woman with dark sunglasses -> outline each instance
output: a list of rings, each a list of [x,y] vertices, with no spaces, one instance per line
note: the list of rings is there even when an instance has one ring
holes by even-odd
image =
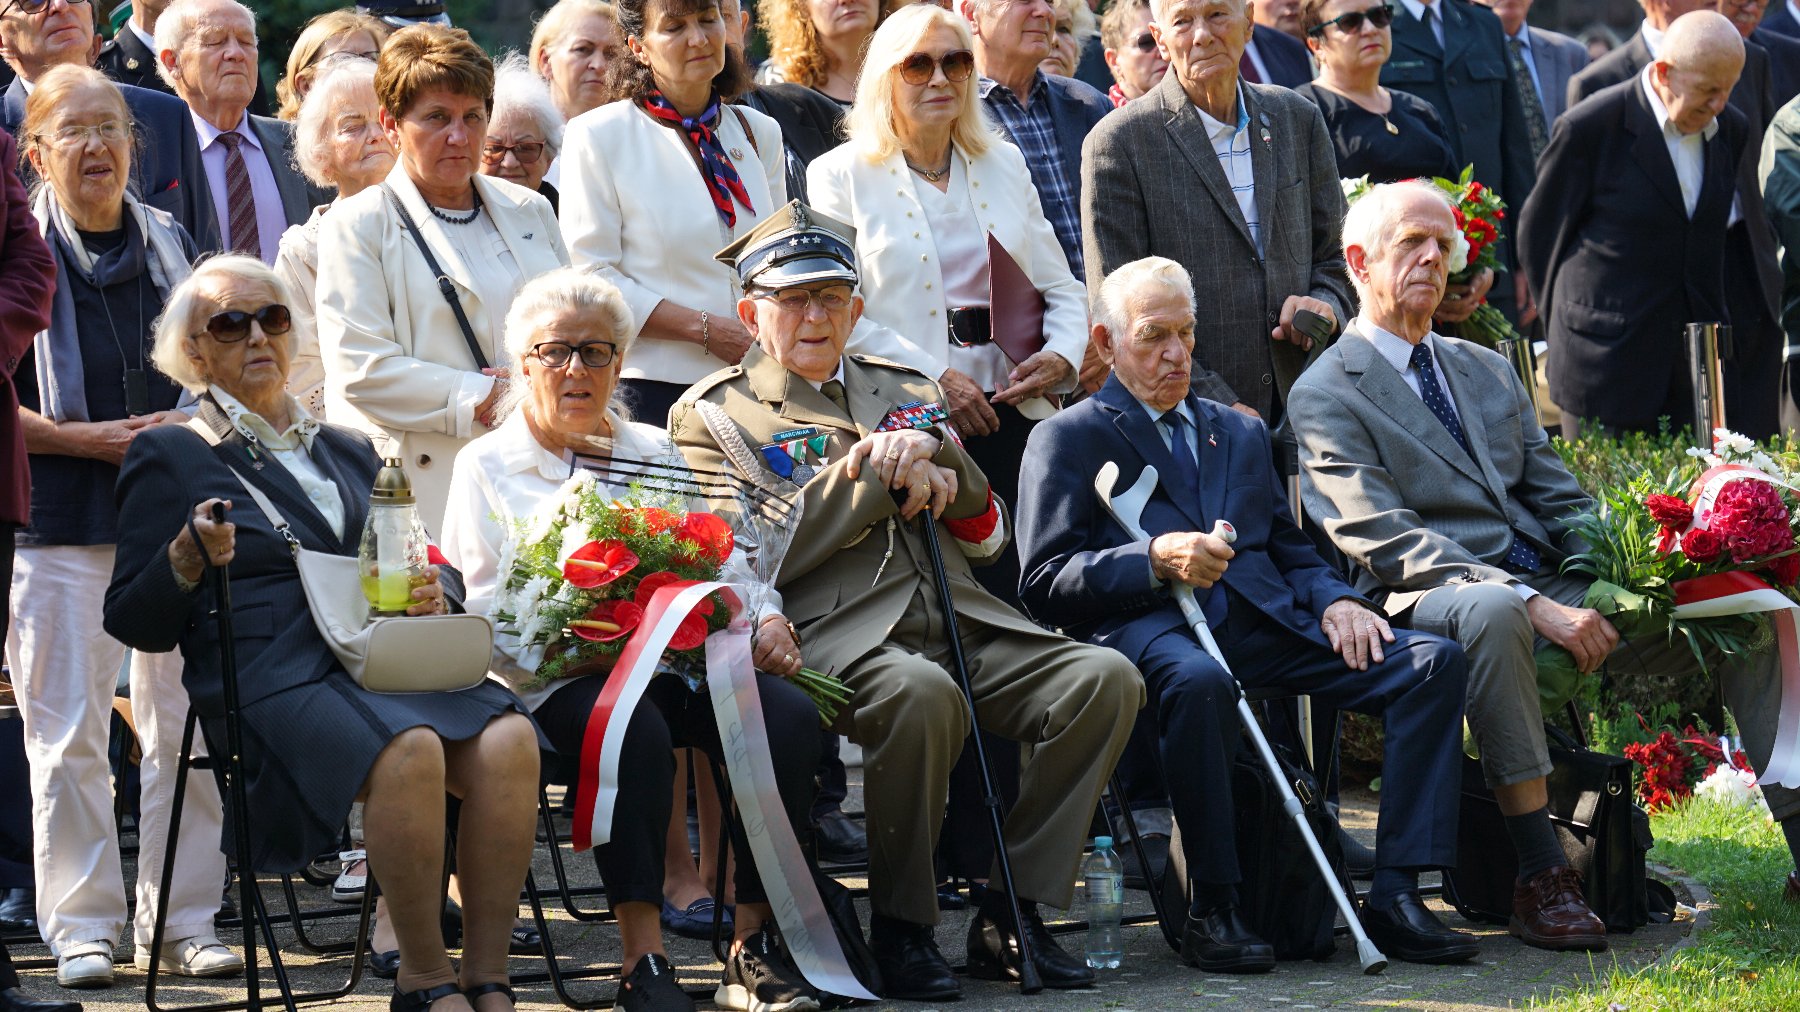
[[[1452,147],[1433,107],[1410,93],[1382,88],[1378,79],[1392,49],[1391,27],[1394,7],[1379,0],[1304,0],[1301,11],[1302,26],[1319,71],[1313,82],[1294,90],[1319,106],[1335,146],[1340,176],[1352,179],[1366,175],[1379,184],[1423,176],[1455,177],[1461,167],[1455,165]]]
[[[1151,15],[1149,0],[1115,0],[1102,18],[1100,32],[1105,61],[1115,81],[1108,93],[1115,109],[1152,90],[1168,70],[1168,63],[1150,29]]]
[[[133,444],[119,477],[117,498],[131,522],[122,529],[104,605],[105,630],[144,655],[174,660],[210,743],[224,742],[223,677],[211,596],[199,587],[209,566],[229,566],[252,866],[240,872],[296,872],[337,843],[352,802],[362,801],[368,863],[382,890],[401,956],[391,1008],[399,1012],[508,1012],[512,1007],[506,961],[513,921],[532,850],[540,739],[517,697],[493,680],[456,692],[377,693],[358,686],[317,631],[289,538],[311,551],[354,556],[381,461],[364,432],[319,422],[285,388],[295,333],[287,304],[294,296],[270,269],[249,256],[209,258],[175,290],[158,325],[152,360],[162,373],[200,399],[192,426],[160,427]],[[457,862],[464,926],[460,968],[446,955],[440,923],[446,792],[459,798]],[[461,610],[463,582],[455,568],[437,564],[413,592],[407,616]],[[220,855],[217,823],[209,835],[182,833],[180,855]],[[249,490],[264,496],[285,522],[280,531]],[[188,780],[190,792],[213,783],[203,774]],[[222,503],[227,516],[215,523],[211,510]],[[95,597],[104,575],[85,591]],[[208,881],[215,904],[219,878]]]
[[[12,585],[16,607],[6,649],[24,720],[37,840],[35,868],[40,931],[58,957],[57,982],[66,987],[107,987],[113,982],[112,952],[129,924],[107,761],[112,699],[127,645],[101,633],[97,588],[104,584],[125,527],[113,496],[120,463],[137,436],[186,419],[176,409],[181,389],[151,366],[151,327],[197,253],[192,239],[171,217],[140,202],[128,186],[135,152],[133,119],[118,87],[91,68],[65,64],[36,78],[19,138],[32,170],[43,182],[32,209],[55,262],[57,282],[49,325],[38,333],[15,373],[32,486],[30,520],[13,535],[17,549]],[[136,939],[139,962],[147,967],[178,744],[188,704],[177,662],[164,655],[134,653],[130,665],[131,696],[142,746]],[[243,963],[212,934],[226,862],[217,848],[191,848],[173,870],[163,968],[196,977],[236,973]],[[221,803],[210,778],[197,778],[183,812],[182,835],[218,839]]]

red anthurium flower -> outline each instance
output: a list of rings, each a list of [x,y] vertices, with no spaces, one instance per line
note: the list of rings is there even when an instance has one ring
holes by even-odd
[[[670,648],[677,650],[688,650],[701,646],[705,641],[708,634],[706,618],[697,609],[683,619],[670,641]]]
[[[635,525],[638,532],[652,537],[674,529],[679,523],[678,515],[658,507],[643,507],[635,510]]]
[[[660,571],[644,576],[639,583],[634,596],[635,603],[642,608],[648,608],[652,595],[664,586],[675,585],[682,585],[693,582],[686,580],[674,573],[667,571]]]
[[[696,560],[703,559],[715,564],[722,564],[729,555],[736,542],[729,524],[715,514],[704,512],[691,512],[684,517],[676,531],[677,540],[695,543],[700,548]]]
[[[572,553],[564,565],[563,574],[566,582],[583,589],[591,589],[609,584],[637,566],[640,558],[621,542],[616,540],[591,542]]]
[[[569,624],[572,632],[586,640],[604,642],[618,639],[632,632],[641,622],[644,614],[643,609],[631,601],[609,600],[597,605],[584,619],[572,620]]]

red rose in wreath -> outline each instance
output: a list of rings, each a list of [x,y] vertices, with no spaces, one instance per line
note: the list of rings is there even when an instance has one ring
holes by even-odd
[[[573,620],[569,623],[571,631],[585,640],[604,642],[615,640],[630,633],[641,623],[644,613],[642,608],[630,601],[612,600],[603,602],[592,610],[583,619]]]
[[[610,540],[590,542],[573,552],[563,566],[563,576],[568,583],[581,589],[590,589],[610,584],[636,567],[640,560],[622,541]]]
[[[1692,508],[1684,499],[1664,494],[1653,494],[1646,497],[1645,505],[1653,519],[1660,525],[1666,528],[1680,528],[1688,526],[1693,520],[1694,516]]]
[[[1724,546],[1718,535],[1707,529],[1693,529],[1681,536],[1680,542],[1683,553],[1693,562],[1704,564],[1714,561],[1720,554]]]

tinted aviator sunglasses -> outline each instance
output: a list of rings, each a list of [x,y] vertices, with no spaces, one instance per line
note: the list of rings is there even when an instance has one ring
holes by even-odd
[[[930,82],[937,67],[941,65],[946,80],[952,83],[961,83],[969,79],[973,71],[975,61],[974,54],[968,50],[955,50],[945,54],[940,60],[926,53],[916,52],[909,55],[899,64],[900,76],[908,85],[923,86]]]
[[[253,320],[260,325],[265,335],[275,336],[287,333],[291,327],[291,317],[287,307],[280,304],[270,304],[254,312],[234,310],[214,314],[207,322],[204,330],[217,341],[223,343],[234,343],[246,339],[250,333],[250,325]]]
[[[1147,54],[1157,49],[1157,43],[1154,35],[1146,30],[1135,38],[1133,45],[1138,52]]]
[[[1343,34],[1350,35],[1360,31],[1365,21],[1377,29],[1387,29],[1392,23],[1395,11],[1391,4],[1382,4],[1360,12],[1352,11],[1313,27],[1308,33],[1316,37],[1322,36],[1328,27],[1337,26]]]

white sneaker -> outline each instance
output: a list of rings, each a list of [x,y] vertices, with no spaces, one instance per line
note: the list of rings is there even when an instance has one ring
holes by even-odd
[[[218,977],[236,975],[244,970],[244,960],[212,935],[198,935],[192,937],[165,942],[157,968],[162,972],[191,977]],[[151,961],[148,946],[137,946],[133,964],[140,970],[149,970]]]
[[[90,989],[110,987],[114,981],[112,957],[113,942],[101,940],[78,943],[59,953],[56,980],[60,987],[75,989]]]

